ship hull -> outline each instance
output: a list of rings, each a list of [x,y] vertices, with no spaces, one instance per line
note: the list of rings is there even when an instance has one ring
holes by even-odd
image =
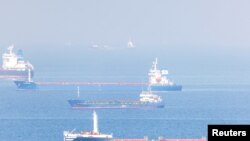
[[[20,71],[22,70],[5,70],[1,68],[0,69],[0,78],[5,79],[27,79],[28,77],[28,70]],[[31,71],[31,79],[34,75],[34,71]]]
[[[38,85],[34,82],[22,81],[14,81],[14,82],[20,91],[21,90],[33,90],[38,89]]]
[[[123,85],[98,85],[78,84],[66,84],[68,85],[60,84],[46,84],[39,82],[35,83],[38,85],[40,90],[75,90],[78,85],[82,91],[90,92],[95,91],[100,91],[112,92],[116,91],[121,92],[137,92],[143,89],[145,90],[149,88],[150,88],[151,91],[158,92],[176,91],[180,91],[182,90],[182,86],[175,87],[171,86],[172,87],[164,86],[151,86],[143,85],[139,86]]]
[[[67,139],[66,137],[65,141],[113,141],[113,138],[104,138],[90,137],[78,137],[74,139],[69,138]]]
[[[76,109],[119,109],[136,108],[164,108],[164,104],[162,102],[156,103],[152,103],[136,101],[130,101],[129,102],[123,101],[125,102],[119,101],[103,101],[99,102],[95,101],[91,102],[86,102],[82,100],[68,100],[68,101],[71,106],[71,108]]]
[[[180,85],[151,85],[150,87],[151,91],[181,91],[182,90],[182,86]]]

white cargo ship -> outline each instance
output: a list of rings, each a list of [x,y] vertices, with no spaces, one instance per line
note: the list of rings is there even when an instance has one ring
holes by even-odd
[[[8,47],[8,52],[7,52],[2,55],[2,59],[3,63],[2,62],[2,67],[0,67],[0,78],[11,79],[27,79],[29,75],[29,69],[32,78],[34,73],[34,68],[32,64],[27,61],[25,61],[23,55],[22,50],[18,50],[18,52],[17,53],[13,52],[14,45]]]

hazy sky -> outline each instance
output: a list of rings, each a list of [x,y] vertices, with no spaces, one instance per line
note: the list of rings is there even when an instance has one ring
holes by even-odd
[[[1,19],[0,26],[0,31],[1,45],[12,43],[23,44],[35,44],[39,43],[52,44],[57,44],[69,41],[79,44],[91,42],[101,42],[113,44],[117,44],[127,41],[130,35],[134,39],[139,43],[160,43],[165,44],[169,43],[174,44],[216,44],[226,46],[238,45],[245,46],[250,46],[250,8],[250,0],[22,0],[1,0],[0,5],[0,15]]]
[[[13,43],[20,48],[24,48],[26,53],[29,53],[30,48],[38,50],[49,50],[53,52],[58,48],[66,48],[71,49],[84,48],[88,48],[94,44],[110,47],[113,51],[117,48],[126,48],[129,37],[134,40],[136,47],[142,49],[139,51],[153,50],[160,50],[159,52],[155,51],[152,56],[164,56],[164,51],[166,51],[169,58],[187,64],[187,59],[193,57],[192,61],[196,60],[202,57],[206,59],[224,57],[230,61],[236,59],[235,63],[240,62],[247,63],[248,55],[250,52],[250,0],[21,0],[0,0],[0,42],[1,52],[5,50],[7,46]]]

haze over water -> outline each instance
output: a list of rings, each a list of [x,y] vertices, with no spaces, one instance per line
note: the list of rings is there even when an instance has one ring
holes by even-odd
[[[222,0],[218,1],[214,0],[207,1],[195,0],[188,1],[182,0],[169,1],[161,0],[156,1],[146,0],[134,1],[130,0],[122,1],[109,0],[101,1],[94,0],[88,1],[77,0],[73,1],[63,0],[53,1],[13,0],[0,2],[0,54],[6,51],[9,45],[14,44],[16,49],[23,49],[25,58],[29,60],[35,67],[35,81],[90,81],[113,82],[146,82],[148,71],[154,59],[158,56],[159,68],[169,70],[169,78],[178,84],[183,85],[183,92],[176,92],[160,93],[166,104],[164,109],[148,110],[135,109],[113,110],[96,110],[100,119],[99,123],[100,131],[104,133],[113,133],[114,137],[123,138],[140,138],[147,136],[154,138],[161,136],[168,138],[198,138],[207,135],[207,124],[250,124],[249,96],[250,90],[250,64],[249,60],[250,46],[250,33],[249,0]],[[66,100],[76,98],[76,90],[16,91],[16,87],[11,81],[0,80],[0,140],[41,141],[39,140],[58,141],[63,140],[63,130],[92,130],[91,117],[93,111],[77,111],[70,109]],[[138,99],[139,91],[128,91],[81,91],[81,99]],[[135,48],[126,48],[130,37],[136,46]]]

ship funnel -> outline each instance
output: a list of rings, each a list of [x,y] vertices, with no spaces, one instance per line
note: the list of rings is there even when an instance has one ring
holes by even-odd
[[[93,111],[93,132],[95,133],[99,133],[98,128],[98,119],[97,115],[95,111]]]

